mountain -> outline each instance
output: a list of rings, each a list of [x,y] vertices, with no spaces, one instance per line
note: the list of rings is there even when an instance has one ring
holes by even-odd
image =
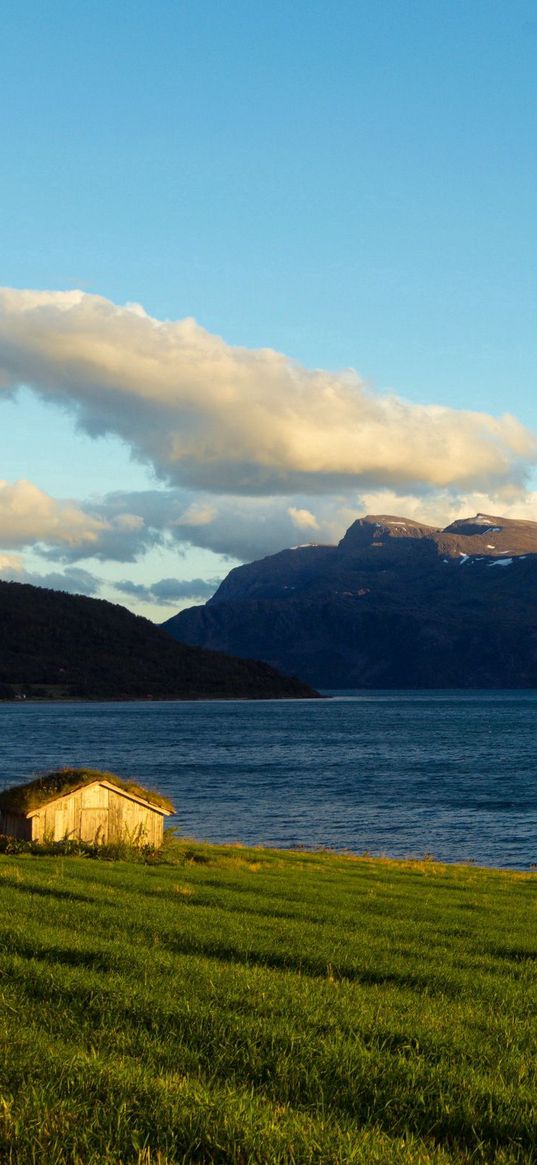
[[[168,635],[149,621],[109,602],[16,583],[0,582],[0,699],[18,695],[87,698],[271,698],[312,697],[318,694],[296,679],[278,673],[265,663],[240,659],[173,642]]]
[[[479,514],[441,529],[396,516],[368,516],[355,521],[337,546],[300,546],[232,570],[207,605],[182,611],[163,625],[169,633],[185,642],[263,659],[322,688],[537,688],[537,523]]]

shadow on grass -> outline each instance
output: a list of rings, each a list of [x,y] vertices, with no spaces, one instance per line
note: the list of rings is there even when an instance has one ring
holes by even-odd
[[[33,883],[26,880],[20,880],[15,877],[11,877],[4,872],[1,879],[0,886],[20,891],[26,894],[56,899],[94,904],[98,901],[95,897],[75,891],[42,886],[41,884]]]
[[[177,905],[178,901],[192,909],[199,908],[211,908],[216,911],[232,914],[244,914],[250,916],[315,924],[324,921],[320,914],[306,914],[300,911],[300,905],[295,912],[280,910],[277,906],[273,908],[266,907],[248,906],[241,902],[237,903],[197,898],[198,890],[197,886],[192,896],[186,895],[182,896],[175,890],[143,889],[138,890],[138,894],[163,902],[169,902]],[[228,887],[219,885],[219,889],[227,893]],[[249,891],[253,895],[254,891]]]
[[[487,955],[501,960],[518,964],[525,963],[532,963],[537,962],[537,950],[532,950],[519,947],[486,946],[485,950]]]
[[[186,936],[163,941],[161,946],[176,955],[196,956],[215,960],[224,964],[239,965],[246,967],[257,966],[286,973],[292,973],[315,979],[326,979],[329,975],[336,980],[374,985],[381,984],[426,991],[428,995],[460,996],[461,992],[457,985],[444,982],[436,982],[429,976],[408,972],[392,972],[359,967],[354,964],[347,964],[336,961],[332,964],[325,958],[316,958],[290,955],[273,951],[240,950],[232,944],[214,940],[196,940]]]
[[[20,934],[9,936],[4,948],[9,954],[46,964],[57,964],[74,967],[79,967],[102,972],[116,971],[122,967],[132,966],[132,960],[126,956],[122,961],[103,950],[89,950],[52,946],[37,946]]]

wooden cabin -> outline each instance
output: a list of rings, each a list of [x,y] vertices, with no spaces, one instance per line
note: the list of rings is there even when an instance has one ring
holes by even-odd
[[[90,770],[66,769],[44,775],[29,783],[0,792],[0,833],[22,839],[35,841],[77,839],[100,844],[122,841],[135,844],[159,847],[162,843],[164,818],[174,812],[174,805],[161,795],[111,774]]]

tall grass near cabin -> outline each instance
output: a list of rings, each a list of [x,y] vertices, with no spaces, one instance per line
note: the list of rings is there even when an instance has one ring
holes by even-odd
[[[0,856],[0,1161],[15,1165],[171,1165],[176,1163],[441,1165],[480,1162],[501,1165],[537,1161],[537,877],[468,868],[231,848],[174,842],[163,865],[89,861],[86,857],[7,855]]]

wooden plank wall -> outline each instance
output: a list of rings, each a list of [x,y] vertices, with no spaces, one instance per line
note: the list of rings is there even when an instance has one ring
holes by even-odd
[[[101,785],[92,785],[69,794],[47,806],[32,818],[33,828],[32,837],[36,840],[52,839],[61,840],[66,837],[76,837],[86,841],[102,843],[120,841],[161,846],[163,838],[163,815]]]

